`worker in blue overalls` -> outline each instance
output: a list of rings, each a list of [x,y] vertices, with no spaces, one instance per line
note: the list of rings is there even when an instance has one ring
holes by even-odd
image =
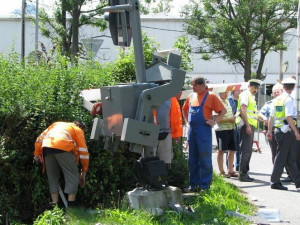
[[[190,187],[184,190],[186,192],[193,192],[199,190],[204,190],[209,189],[212,178],[212,127],[222,119],[226,112],[226,110],[218,97],[207,90],[206,82],[203,77],[195,77],[192,81],[193,92],[187,99],[183,107],[183,114],[186,121],[189,125],[188,137],[189,151],[188,161],[189,173],[189,179]],[[212,111],[214,111],[218,114],[213,118],[212,115]]]

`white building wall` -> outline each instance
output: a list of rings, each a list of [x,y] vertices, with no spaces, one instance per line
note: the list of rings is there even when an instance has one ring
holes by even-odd
[[[240,82],[244,81],[243,74],[243,69],[239,66],[230,64],[221,59],[214,59],[210,61],[205,61],[200,58],[200,55],[192,54],[194,70],[187,75],[191,77],[201,75],[208,79],[212,83],[225,83]],[[184,23],[183,19],[179,18],[144,16],[141,18],[142,26],[142,30],[146,32],[148,36],[160,43],[161,49],[168,49],[172,47],[177,37],[184,35]],[[19,54],[21,51],[21,18],[7,18],[0,18],[0,29],[1,33],[0,38],[0,53],[9,54],[13,48]],[[113,61],[117,58],[118,52],[117,48],[112,43],[110,36],[109,30],[101,32],[96,28],[86,26],[80,29],[80,39],[100,36],[104,41],[95,58],[103,62]],[[265,82],[268,83],[275,83],[279,77],[279,53],[270,53],[267,57],[264,65],[263,72],[267,74]],[[287,52],[286,50],[283,55],[283,62],[288,61],[289,65],[288,69],[284,75],[284,77],[296,74],[296,52],[297,48],[296,44],[295,30],[291,31],[294,36]],[[35,44],[35,28],[33,23],[29,21],[26,21],[25,34],[25,54],[27,55],[34,50]],[[39,36],[39,41],[45,44],[48,51],[52,46],[50,40],[47,39],[40,35]],[[191,39],[191,45],[195,44],[195,41]],[[290,40],[291,35],[287,36]]]

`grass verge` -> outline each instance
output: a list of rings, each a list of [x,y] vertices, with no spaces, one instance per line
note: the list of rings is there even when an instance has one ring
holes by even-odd
[[[195,224],[249,224],[251,223],[240,218],[239,218],[226,215],[226,211],[234,211],[242,214],[253,215],[256,209],[254,205],[250,204],[247,198],[241,194],[237,187],[227,182],[221,177],[214,174],[213,181],[210,190],[201,192],[191,197],[184,200],[186,205],[190,206],[195,212],[192,214],[178,213],[170,209],[165,209],[164,214],[160,216],[152,215],[144,211],[140,211],[130,210],[124,203],[123,207],[114,209],[103,209],[99,208],[95,210],[90,210],[79,208],[70,208],[63,214],[65,224],[72,225],[89,225],[93,224],[102,225],[127,225],[131,224],[144,225],[153,224],[180,225],[187,224],[191,225]],[[62,216],[60,213],[56,213],[57,216]]]

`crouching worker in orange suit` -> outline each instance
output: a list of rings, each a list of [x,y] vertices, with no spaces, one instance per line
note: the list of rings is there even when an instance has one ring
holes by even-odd
[[[34,157],[35,162],[43,164],[43,172],[46,170],[52,201],[56,205],[59,200],[59,185],[60,171],[63,172],[65,183],[64,193],[68,193],[68,206],[74,206],[79,183],[82,187],[85,185],[86,175],[89,165],[89,153],[87,148],[84,134],[85,126],[82,122],[77,121],[75,122],[56,122],[52,124],[45,130],[44,130],[36,140],[35,144]],[[81,175],[79,173],[77,165],[80,160],[81,167]]]

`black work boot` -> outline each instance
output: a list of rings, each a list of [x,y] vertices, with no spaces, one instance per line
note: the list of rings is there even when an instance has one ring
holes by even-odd
[[[253,182],[254,179],[249,176],[248,174],[244,173],[239,173],[239,178],[238,176],[239,181],[244,182]]]
[[[282,182],[292,182],[292,179],[290,175],[289,175],[284,179],[280,181]]]
[[[271,184],[271,189],[284,190],[288,190],[288,188],[282,185],[281,182],[277,182],[279,183],[275,183]]]

